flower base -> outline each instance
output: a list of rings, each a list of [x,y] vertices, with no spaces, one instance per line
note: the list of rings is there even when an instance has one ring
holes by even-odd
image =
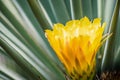
[[[109,72],[107,71],[108,72],[103,72],[100,77],[97,77],[96,75],[96,80],[120,80],[120,71],[113,71]]]

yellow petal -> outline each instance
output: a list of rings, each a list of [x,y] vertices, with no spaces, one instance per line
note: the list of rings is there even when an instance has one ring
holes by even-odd
[[[102,26],[101,25],[101,19],[99,18],[94,19],[93,22],[91,21],[86,17],[83,18],[79,20],[72,20],[67,22],[65,26],[64,25],[59,23],[55,24],[54,25],[53,30],[47,30],[46,29],[45,34],[51,46],[52,47],[63,64],[68,72],[70,76],[74,78],[72,75],[76,76],[80,76],[83,75],[84,72],[88,74],[86,75],[90,75],[95,65],[95,57],[98,50],[101,44],[102,36],[104,30],[105,24],[104,22]]]

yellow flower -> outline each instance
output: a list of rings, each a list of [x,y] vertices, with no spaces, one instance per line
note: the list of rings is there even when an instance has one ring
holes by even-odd
[[[54,25],[54,26],[53,30],[46,30],[45,33],[48,40],[50,44],[54,50],[61,61],[64,65],[68,73],[73,80],[79,79],[82,78],[82,80],[88,79],[86,78],[89,77],[94,70],[95,64],[95,57],[98,50],[102,42],[102,35],[104,30],[105,24],[104,22],[102,26],[101,25],[101,20],[98,18],[94,19],[92,23],[87,17],[85,17],[79,20],[72,20],[68,22],[67,22],[65,26],[64,25],[59,23]]]

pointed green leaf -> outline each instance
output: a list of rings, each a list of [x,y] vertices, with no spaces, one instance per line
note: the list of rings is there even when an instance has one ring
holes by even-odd
[[[24,67],[25,68],[27,68],[27,72],[34,74],[35,78],[39,78],[39,76],[43,78],[41,79],[47,79],[51,80],[55,79],[60,80],[64,80],[64,75],[61,70],[58,66],[60,66],[61,65],[53,50],[51,48],[46,39],[43,31],[38,23],[34,18],[32,14],[31,15],[35,21],[34,20],[34,24],[30,21],[32,21],[30,17],[29,19],[28,16],[26,16],[28,12],[24,12],[21,7],[17,1],[8,1],[7,3],[3,0],[1,2],[1,10],[6,17],[7,17],[8,21],[6,21],[3,18],[1,25],[0,24],[1,28],[0,27],[1,32],[0,34],[1,40],[1,44],[4,49],[11,55],[14,60],[18,61],[18,64]],[[5,24],[9,21],[12,25]],[[18,34],[15,34],[16,33]]]
[[[113,63],[114,56],[113,58],[114,54],[114,52],[113,52],[115,48],[113,47],[115,39],[116,38],[118,37],[115,37],[115,34],[117,25],[115,24],[117,24],[119,9],[119,4],[118,0],[115,1],[111,2],[113,1],[109,2],[110,1],[106,2],[107,7],[106,8],[107,10],[109,6],[110,8],[111,5],[109,4],[116,3],[113,5],[112,6],[111,9],[112,7],[110,14],[108,15],[109,14],[105,14],[106,16],[105,15],[104,20],[106,20],[108,25],[107,25],[105,33],[107,31],[109,34],[112,33],[114,34],[109,38],[110,39],[106,41],[103,53],[105,53],[103,55],[102,64],[101,65],[102,71],[107,70],[111,70],[113,66],[110,65],[114,64]],[[110,66],[112,67],[107,68],[109,67],[108,66]],[[105,13],[107,11],[106,9]]]

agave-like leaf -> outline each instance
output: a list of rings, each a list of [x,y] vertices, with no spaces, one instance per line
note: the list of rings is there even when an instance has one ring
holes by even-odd
[[[83,17],[82,5],[82,1],[80,0],[70,0],[70,8],[71,18],[74,19],[81,19],[79,18]]]
[[[120,36],[119,38],[120,34],[120,30],[119,32],[120,28],[120,7],[119,10],[119,18],[117,24],[117,26],[115,34],[115,39],[113,45],[114,51],[113,52],[114,56],[113,63],[113,69],[119,70],[120,66]]]
[[[33,11],[35,15],[38,20],[38,22],[43,26],[43,30],[44,29],[52,28],[53,23],[59,22],[64,23],[70,19],[70,17],[67,11],[66,5],[65,4],[63,0],[28,0],[29,4],[30,4],[31,8]],[[48,6],[50,7],[47,7]]]
[[[97,13],[95,11],[94,16],[93,15],[92,12],[96,10],[95,8],[93,11],[92,7],[93,9],[93,6],[91,6],[96,4],[96,0],[92,5],[92,1],[84,0],[71,0],[69,1],[68,1],[70,5],[69,4],[70,10],[71,19],[79,19],[85,16],[90,17],[88,18],[93,19],[93,17],[95,17],[94,18],[98,16],[95,16]],[[69,9],[69,8],[68,7],[68,9]]]
[[[106,7],[104,15],[104,20],[108,23],[109,23],[106,28],[105,34],[106,32],[110,34],[110,33],[114,33],[113,34],[110,38],[110,39],[106,41],[104,48],[102,52],[103,52],[103,55],[101,67],[102,71],[107,70],[111,70],[113,66],[110,65],[114,63],[113,62],[114,57],[112,56],[114,56],[114,52],[113,52],[115,48],[113,47],[115,38],[117,38],[118,36],[115,37],[116,33],[115,34],[117,25],[115,24],[117,24],[119,9],[119,4],[118,0],[114,1],[114,0],[110,2],[109,1],[105,3],[107,4],[105,5],[109,5],[107,6]],[[114,4],[112,6],[115,6],[113,7],[112,7],[111,12],[109,9],[110,13],[109,15],[107,14],[108,10],[107,12],[108,8],[110,8],[111,5],[110,4]],[[108,66],[112,66],[110,67],[108,69]]]
[[[20,5],[17,1],[9,1],[1,0],[0,2],[1,7],[0,8],[2,12],[1,15],[2,15],[2,13],[8,18],[6,19],[1,18],[0,29],[1,33],[0,34],[0,43],[3,48],[9,53],[16,62],[24,68],[25,71],[25,68],[27,72],[31,74],[37,79],[39,79],[39,75],[43,80],[45,79],[54,80],[56,79],[59,80],[64,79],[64,76],[62,72],[59,68],[58,65],[60,65],[60,63],[53,51],[50,47],[44,35],[44,33],[40,26],[35,19],[32,14],[30,14],[27,16],[26,16],[29,12],[30,11],[25,12],[23,8],[23,11]],[[27,17],[30,16],[34,19],[33,20],[30,18]],[[5,22],[8,22],[12,25],[10,25]],[[30,13],[32,13],[31,11]]]
[[[24,69],[22,69],[16,64],[14,60],[12,60],[10,56],[1,48],[0,49],[0,78],[4,80],[14,80],[12,79],[16,80],[23,79],[21,80],[26,80],[27,79],[32,80],[32,75],[30,76],[24,71],[22,70]]]
[[[9,54],[17,63],[18,64],[22,66],[24,70],[26,70],[28,73],[29,75],[29,73],[32,74],[33,78],[37,79],[38,78],[34,76],[39,76],[40,74],[39,75],[37,71],[34,70],[36,69],[32,67],[35,66],[35,62],[33,62],[31,57],[29,57],[33,55],[26,56],[28,55],[24,53],[27,53],[25,52],[27,49],[13,34],[7,29],[6,28],[2,23],[0,25],[2,30],[0,34],[0,42],[1,46],[5,49],[8,54],[9,52]],[[23,48],[24,48],[24,50],[20,49]],[[30,54],[31,54],[30,50],[29,53]],[[11,36],[12,39],[10,39]]]

